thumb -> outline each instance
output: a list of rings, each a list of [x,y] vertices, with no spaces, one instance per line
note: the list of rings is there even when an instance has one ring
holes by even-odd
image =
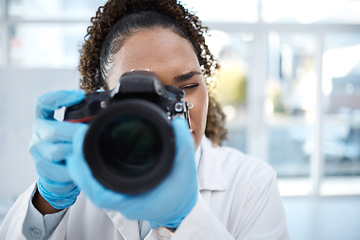
[[[55,110],[64,106],[67,107],[73,105],[82,101],[85,97],[85,93],[81,90],[60,90],[62,91],[50,92],[49,92],[45,94],[38,98],[36,105],[35,113],[38,118],[52,119]]]

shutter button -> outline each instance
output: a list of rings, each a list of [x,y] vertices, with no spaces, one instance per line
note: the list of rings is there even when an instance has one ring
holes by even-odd
[[[39,229],[35,228],[31,230],[31,235],[35,238],[40,238],[41,236],[41,231]]]

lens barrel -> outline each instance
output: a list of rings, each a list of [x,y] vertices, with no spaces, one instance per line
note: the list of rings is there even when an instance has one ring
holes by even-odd
[[[99,114],[90,124],[84,140],[83,152],[86,160],[95,178],[106,187],[112,190],[123,193],[132,194],[136,194],[148,191],[158,185],[168,174],[172,166],[175,153],[175,143],[174,134],[169,120],[165,111],[155,104],[147,100],[135,98],[129,98],[117,102]]]

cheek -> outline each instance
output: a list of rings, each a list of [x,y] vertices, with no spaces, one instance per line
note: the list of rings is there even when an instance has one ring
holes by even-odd
[[[200,99],[200,95],[198,99],[195,99],[198,101],[193,101],[194,106],[192,110],[194,117],[196,122],[197,128],[205,129],[206,120],[207,116],[208,104],[208,98],[207,94],[202,94],[201,98]]]
[[[193,94],[187,98],[185,100],[193,104],[193,108],[191,109],[190,110],[190,115],[191,127],[195,132],[194,138],[195,138],[196,145],[198,146],[203,135],[205,131],[208,107],[208,95],[206,87],[205,88],[198,92]]]

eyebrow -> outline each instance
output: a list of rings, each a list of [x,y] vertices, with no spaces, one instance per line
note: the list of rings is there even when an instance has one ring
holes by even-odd
[[[176,81],[184,81],[189,79],[196,75],[201,75],[201,73],[199,72],[191,71],[191,72],[177,76],[175,78]]]

